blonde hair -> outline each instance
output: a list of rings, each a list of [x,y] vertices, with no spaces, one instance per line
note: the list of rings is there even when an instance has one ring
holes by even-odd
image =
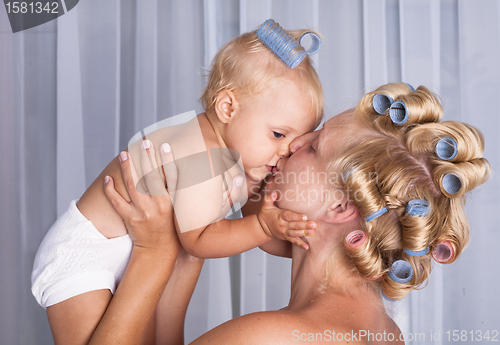
[[[487,160],[481,157],[484,149],[484,138],[477,129],[467,124],[453,121],[440,122],[442,109],[437,97],[422,85],[413,91],[406,83],[387,84],[363,97],[353,113],[356,125],[368,129],[367,135],[350,143],[342,157],[331,164],[329,170],[341,172],[346,177],[339,182],[347,192],[350,200],[358,209],[363,218],[361,225],[367,237],[363,244],[355,247],[344,246],[348,257],[361,277],[379,281],[384,295],[395,300],[405,297],[412,289],[422,286],[431,272],[431,252],[444,240],[451,244],[454,255],[447,263],[453,262],[467,245],[469,238],[469,225],[464,211],[465,193],[485,182],[489,177],[491,169]],[[409,119],[403,126],[394,124],[388,116],[381,115],[374,111],[372,101],[374,94],[387,94],[395,101],[403,99],[409,114]],[[409,283],[398,283],[390,279],[388,273],[396,260],[405,260],[411,264],[414,274]],[[445,136],[456,140],[458,151],[457,156],[448,161],[441,160],[435,152],[437,142]],[[430,213],[424,217],[412,216],[406,213],[408,202],[414,199],[420,199],[429,202]],[[458,193],[451,195],[443,188],[442,179],[445,173],[452,173],[459,177],[462,186]],[[388,212],[370,221],[365,221],[365,217],[384,207],[388,208]],[[429,252],[422,256],[411,256],[402,249],[421,251],[427,248]]]
[[[321,122],[323,115],[324,98],[321,83],[308,55],[295,69],[290,69],[275,56],[271,52],[257,37],[255,30],[241,35],[228,42],[216,55],[212,63],[212,67],[208,72],[208,82],[200,99],[205,111],[210,110],[215,104],[218,94],[224,90],[230,90],[237,95],[253,95],[264,91],[272,80],[276,78],[285,78],[302,84],[311,101],[311,111],[316,119],[316,126]],[[306,32],[313,32],[310,30],[299,30],[295,31],[285,30],[297,40]]]

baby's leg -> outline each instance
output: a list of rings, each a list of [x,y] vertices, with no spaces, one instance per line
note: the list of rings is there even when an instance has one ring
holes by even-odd
[[[91,221],[101,234],[108,238],[113,238],[126,235],[127,231],[121,218],[106,198],[103,188],[104,182],[104,177],[107,175],[112,177],[116,189],[125,200],[130,201],[129,197],[122,179],[118,156],[109,163],[109,164],[101,173],[89,187],[78,201],[77,206],[80,211],[87,219]]]

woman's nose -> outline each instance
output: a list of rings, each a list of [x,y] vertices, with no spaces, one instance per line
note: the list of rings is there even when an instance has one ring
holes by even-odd
[[[312,143],[319,135],[320,131],[316,131],[314,132],[310,132],[296,138],[290,143],[289,148],[290,153],[292,154],[299,150],[301,147],[309,143]]]

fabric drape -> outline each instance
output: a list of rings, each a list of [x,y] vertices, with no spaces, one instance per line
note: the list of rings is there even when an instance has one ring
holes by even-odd
[[[233,37],[253,29],[271,17],[287,29],[312,28],[323,34],[323,48],[314,60],[324,88],[326,103],[326,118],[354,106],[362,95],[387,82],[404,81],[415,86],[424,85],[441,95],[445,119],[468,122],[482,130],[486,141],[485,155],[495,171],[500,171],[500,119],[498,112],[500,83],[500,0],[187,0],[81,0],[75,8],[55,21],[15,34],[10,29],[5,7],[0,6],[0,176],[0,332],[3,344],[52,344],[52,339],[44,310],[38,306],[30,291],[30,275],[36,250],[46,232],[72,199],[78,198],[135,133],[160,120],[191,110],[202,111],[199,101],[205,82],[203,76],[216,52]],[[468,199],[467,212],[471,225],[471,243],[456,263],[446,266],[436,264],[425,289],[413,292],[402,301],[386,305],[407,337],[407,344],[450,343],[447,331],[464,330],[469,332],[498,330],[500,302],[495,289],[500,284],[496,243],[500,243],[500,234],[497,230],[500,182],[496,175]],[[233,317],[255,311],[278,309],[288,304],[291,262],[255,249],[235,257],[207,261],[188,311],[186,326],[186,342]],[[425,341],[413,339],[418,332],[424,335]]]

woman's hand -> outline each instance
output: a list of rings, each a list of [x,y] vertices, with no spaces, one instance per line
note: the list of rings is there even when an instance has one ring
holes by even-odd
[[[144,343],[148,325],[153,318],[160,298],[171,275],[181,248],[174,226],[172,202],[170,197],[166,192],[161,173],[155,163],[153,146],[142,148],[141,164],[145,175],[144,183],[150,195],[138,192],[136,188],[137,176],[129,155],[125,152],[120,153],[120,161],[124,183],[131,200],[130,204],[115,191],[113,181],[110,177],[105,177],[105,194],[115,209],[123,219],[134,244],[130,260],[123,277],[112,299],[92,336],[90,344],[135,344]],[[172,185],[177,181],[175,165],[168,164],[171,171],[166,174],[168,182]],[[161,156],[164,164],[173,162],[171,150],[162,150]]]
[[[136,187],[138,182],[137,174],[129,154],[125,151],[120,153],[120,161],[123,178],[131,203],[126,202],[115,189],[112,178],[106,175],[104,191],[107,197],[119,215],[123,218],[125,225],[134,244],[134,249],[150,251],[162,250],[166,248],[179,250],[180,245],[175,230],[173,215],[172,199],[165,189],[161,170],[157,167],[153,145],[149,141],[149,145],[143,145],[141,159],[142,169],[144,173],[144,180],[148,193],[138,191]],[[177,181],[177,172],[169,144],[163,144],[161,151],[161,157],[168,183],[174,191]]]

